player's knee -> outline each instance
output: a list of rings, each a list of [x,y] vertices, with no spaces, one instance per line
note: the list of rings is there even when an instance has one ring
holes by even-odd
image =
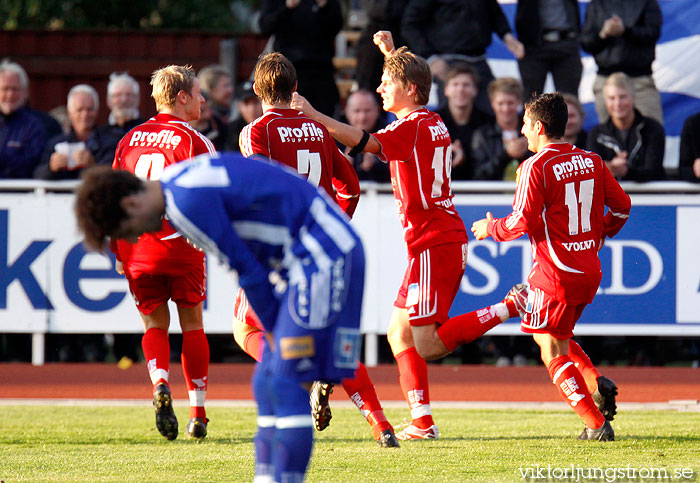
[[[413,340],[415,344],[416,350],[420,356],[426,360],[433,360],[443,357],[449,353],[447,348],[437,334],[437,324],[436,323],[420,326],[411,326]]]
[[[426,360],[433,360],[438,359],[442,357],[446,354],[446,350],[444,346],[441,349],[437,344],[425,341],[416,341],[415,346],[416,350],[421,357]]]
[[[399,318],[392,317],[392,321],[391,321],[387,331],[387,338],[391,347],[393,348],[413,345],[413,337],[410,325],[404,322]]]

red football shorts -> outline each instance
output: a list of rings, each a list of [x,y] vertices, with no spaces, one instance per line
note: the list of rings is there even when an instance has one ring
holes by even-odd
[[[526,333],[546,333],[559,340],[569,339],[574,336],[573,331],[575,325],[587,304],[569,305],[554,298],[537,288],[531,288],[529,293],[526,316],[521,323],[521,330]]]
[[[151,314],[158,306],[166,303],[170,298],[179,307],[194,307],[206,299],[206,278],[205,263],[191,265],[180,275],[174,275],[158,274],[154,275],[141,273],[132,278],[127,270],[127,278],[132,295],[139,311],[145,315]]]
[[[264,330],[264,328],[253,310],[249,304],[243,288],[239,288],[236,298],[234,308],[234,318],[238,321],[254,327],[260,330]]]
[[[443,324],[449,317],[448,313],[456,295],[466,266],[467,254],[467,243],[448,243],[429,248],[410,259],[403,281],[394,304],[397,308],[408,308],[410,325],[417,326],[428,325],[434,323]]]

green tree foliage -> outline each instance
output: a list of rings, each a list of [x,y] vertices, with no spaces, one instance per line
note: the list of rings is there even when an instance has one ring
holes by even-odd
[[[194,0],[1,0],[0,5],[0,27],[6,29],[30,28],[43,29],[139,29],[225,31],[232,32],[248,30],[248,17],[254,0],[236,0],[236,8],[232,8],[233,1],[227,0],[210,0],[206,2]]]

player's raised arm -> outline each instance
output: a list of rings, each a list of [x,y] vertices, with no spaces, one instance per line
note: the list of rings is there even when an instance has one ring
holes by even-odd
[[[385,57],[392,54],[394,52],[395,48],[392,35],[390,31],[377,31],[373,36],[373,41],[379,48],[382,53]]]
[[[378,141],[370,134],[362,130],[336,120],[328,116],[317,111],[308,101],[308,100],[295,91],[292,96],[292,100],[290,104],[291,108],[302,112],[310,118],[323,124],[334,138],[346,146],[351,146],[360,152],[370,152],[376,154],[380,152],[381,147]]]

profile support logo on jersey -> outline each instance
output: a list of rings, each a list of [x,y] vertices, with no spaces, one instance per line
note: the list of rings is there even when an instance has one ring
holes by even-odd
[[[432,141],[439,139],[443,139],[448,136],[449,136],[447,126],[441,121],[437,121],[435,125],[429,126],[430,134],[431,132]]]
[[[175,135],[175,131],[169,130],[164,130],[157,132],[143,132],[145,131],[133,130],[129,142],[129,146],[154,147],[169,149],[173,149],[177,147],[182,140],[181,136]]]
[[[595,247],[597,248],[594,240],[587,240],[580,242],[571,242],[567,243],[562,241],[562,244],[567,251],[574,251],[576,252],[590,249]]]
[[[585,174],[593,172],[594,164],[593,160],[587,157],[585,158],[581,155],[573,155],[570,160],[558,163],[553,165],[553,172],[557,180],[565,179],[578,174]]]
[[[317,141],[315,140],[322,141],[324,138],[324,134],[322,129],[313,123],[309,122],[304,122],[300,128],[283,127],[285,126],[276,127],[282,143],[290,142]]]

